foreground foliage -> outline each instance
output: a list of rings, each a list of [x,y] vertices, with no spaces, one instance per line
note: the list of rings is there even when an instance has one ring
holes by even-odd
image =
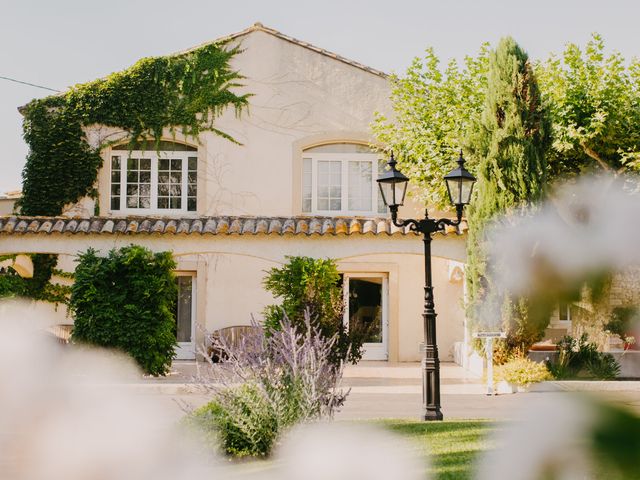
[[[335,411],[345,400],[347,393],[337,388],[342,375],[342,364],[334,365],[329,357],[337,337],[326,338],[319,328],[311,324],[310,317],[306,313],[304,330],[300,329],[286,319],[280,321],[279,328],[266,335],[263,329],[256,329],[244,337],[240,343],[226,343],[223,338],[216,339],[216,348],[223,353],[224,362],[213,366],[205,380],[207,384],[222,384],[223,388],[214,388],[212,401],[191,415],[187,422],[202,431],[226,453],[237,457],[252,456],[257,457],[269,455],[281,436],[297,423],[314,420],[332,418]]]
[[[131,245],[117,250],[111,250],[106,257],[99,256],[93,248],[80,255],[70,301],[70,308],[74,318],[73,341],[122,350],[131,355],[146,374],[162,375],[167,373],[173,359],[176,342],[173,306],[177,296],[177,288],[173,271],[176,265],[170,252],[154,253],[144,247]]]

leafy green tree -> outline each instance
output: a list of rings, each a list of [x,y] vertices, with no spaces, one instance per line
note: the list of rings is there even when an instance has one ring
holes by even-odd
[[[275,267],[269,270],[264,282],[265,289],[282,300],[282,304],[267,306],[264,311],[264,323],[266,328],[277,330],[281,328],[283,314],[287,316],[292,325],[304,333],[306,329],[305,312],[308,312],[313,326],[316,326],[325,338],[331,338],[337,334],[337,339],[332,348],[332,363],[337,364],[345,359],[355,363],[361,358],[363,341],[365,332],[351,330],[347,332],[343,324],[344,302],[340,276],[335,261],[331,259],[316,259],[309,257],[290,256],[287,263],[280,268]]]
[[[553,176],[567,176],[585,171],[600,170],[616,173],[631,171],[640,171],[640,61],[636,59],[628,64],[618,51],[606,56],[604,50],[604,43],[600,35],[594,34],[584,49],[569,43],[561,57],[553,55],[550,59],[537,65],[536,71],[546,106],[550,113],[553,126],[553,148],[549,160],[550,171]]]
[[[170,252],[154,253],[144,247],[132,245],[116,250],[111,250],[106,257],[99,256],[93,248],[80,255],[70,301],[70,307],[75,319],[72,339],[77,342],[122,350],[132,356],[145,373],[156,375],[166,374],[171,364],[176,344],[175,328],[176,324],[173,309],[177,296],[177,288],[173,271],[176,265]]]
[[[483,44],[477,56],[465,58],[462,68],[453,59],[442,72],[440,63],[433,49],[427,49],[424,58],[415,58],[404,76],[391,75],[390,79],[393,114],[389,117],[377,112],[372,128],[376,139],[388,149],[393,151],[399,163],[399,168],[409,177],[416,188],[412,192],[418,200],[429,206],[450,207],[443,176],[453,168],[453,161],[458,155],[459,149],[466,146],[470,135],[482,110],[486,87],[486,74],[488,66],[488,44]],[[473,158],[469,163],[473,168]]]
[[[487,272],[486,227],[500,215],[517,209],[529,207],[542,198],[545,191],[546,171],[545,155],[550,143],[549,126],[532,66],[527,55],[511,37],[502,38],[495,50],[489,54],[488,83],[483,110],[479,122],[474,128],[470,147],[473,157],[477,159],[477,174],[478,180],[475,198],[468,210],[469,232],[467,247],[467,283],[472,314],[476,304],[496,304],[508,327],[508,342],[513,348],[537,341],[544,327],[527,323],[526,300],[521,300],[512,303],[508,300],[488,298],[498,294],[491,291],[491,272]]]

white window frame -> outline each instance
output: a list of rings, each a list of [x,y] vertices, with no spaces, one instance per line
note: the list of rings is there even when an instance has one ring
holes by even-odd
[[[389,357],[389,295],[389,279],[387,273],[362,272],[360,273],[352,272],[343,272],[343,301],[345,306],[343,314],[343,325],[348,333],[349,327],[350,314],[349,307],[349,282],[353,279],[361,279],[374,278],[382,280],[381,289],[381,325],[382,341],[374,343],[363,343],[362,360],[388,361]]]
[[[175,348],[175,360],[194,360],[196,357],[196,339],[197,303],[197,273],[190,271],[174,271],[175,277],[187,276],[192,278],[191,293],[191,342],[177,342],[177,346]],[[176,323],[178,320],[176,316]]]
[[[197,215],[198,207],[196,190],[196,211],[188,211],[188,158],[195,158],[198,164],[197,152],[191,151],[144,151],[112,150],[109,155],[109,211],[114,214],[135,215],[145,214],[162,215]],[[150,208],[127,208],[127,171],[129,158],[147,158],[151,160],[151,177]],[[169,208],[163,209],[158,207],[158,168],[160,159],[173,159],[182,159],[181,204],[181,209]],[[120,156],[120,210],[111,209],[111,200],[113,196],[111,192],[112,180],[111,181],[112,161],[113,156]],[[199,167],[196,171],[196,184],[198,188]]]
[[[379,174],[379,166],[380,156],[376,153],[343,153],[303,152],[302,159],[311,159],[311,212],[302,211],[303,215],[344,216],[387,216],[386,208],[384,213],[378,210],[378,186],[376,181]],[[341,161],[341,210],[320,210],[317,205],[318,201],[318,163],[321,161]],[[372,183],[371,188],[372,210],[350,210],[348,206],[349,194],[348,190],[349,186],[349,170],[348,166],[350,161],[365,162],[370,162],[372,170]],[[301,202],[303,202],[304,188],[304,166],[302,169],[302,191]]]
[[[565,303],[564,305],[567,309],[567,319],[560,319],[560,309],[563,304],[558,302],[553,320],[550,323],[551,326],[561,327],[564,328],[572,325],[572,314],[571,310],[572,304],[570,303]]]

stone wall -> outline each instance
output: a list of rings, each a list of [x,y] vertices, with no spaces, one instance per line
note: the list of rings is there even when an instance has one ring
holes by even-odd
[[[610,290],[609,300],[611,308],[626,306],[640,306],[640,267],[632,267],[623,272],[614,275]]]

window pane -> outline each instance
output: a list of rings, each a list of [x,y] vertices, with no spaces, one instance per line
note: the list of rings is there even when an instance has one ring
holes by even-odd
[[[132,196],[134,196],[138,194],[138,186],[136,185],[127,185],[127,195]]]
[[[169,183],[169,174],[167,173],[159,173],[158,176],[158,182],[161,183]]]
[[[150,196],[151,188],[152,187],[148,184],[141,184],[139,187],[139,194],[142,196]]]
[[[111,197],[110,202],[110,206],[112,210],[119,210],[120,208],[121,177],[121,161],[120,156],[112,156],[111,161],[111,187],[110,191]]]
[[[348,209],[355,211],[372,211],[372,165],[370,161],[349,161],[348,166]]]
[[[129,170],[126,178],[127,183],[137,183],[138,181],[138,173],[135,169],[134,171]]]
[[[146,171],[144,172],[140,172],[139,177],[139,181],[142,183],[150,183],[151,181],[151,172]]]
[[[159,162],[159,170],[169,170],[170,166],[170,164],[169,159],[160,159]]]
[[[127,162],[127,169],[130,170],[137,170],[138,168],[138,159],[134,158],[129,158]]]
[[[197,189],[195,184],[189,184],[188,186],[188,190],[187,194],[190,196],[196,196],[197,192]]]
[[[150,208],[150,198],[148,197],[141,197],[140,200],[140,208]]]
[[[150,170],[151,168],[151,160],[147,158],[143,158],[145,159],[140,159],[140,163],[139,164],[140,170]]]
[[[181,199],[179,198],[171,198],[170,201],[170,207],[173,209],[180,209],[181,207]]]
[[[319,174],[317,188],[318,204],[318,210],[329,210],[334,211],[341,210],[341,201],[342,187],[341,180],[342,161],[318,161],[317,166]]]
[[[370,343],[383,343],[382,304],[382,278],[349,278],[349,299],[348,303],[349,321],[349,328],[358,331],[366,332],[363,342]]]
[[[197,202],[195,197],[189,197],[188,200],[188,211],[196,211]]]
[[[312,186],[312,158],[304,158],[303,161],[303,167],[302,190],[303,201],[302,210],[304,212],[311,212]]]
[[[172,171],[177,170],[181,170],[182,166],[182,160],[180,159],[171,159],[171,169]]]
[[[188,175],[188,182],[190,183],[194,183],[194,185],[197,181],[197,174],[194,172],[189,172]]]
[[[159,184],[158,187],[158,195],[161,196],[168,196],[169,194],[169,186],[166,184]]]
[[[136,196],[128,196],[127,199],[127,208],[137,208],[138,206],[138,197]]]
[[[189,157],[188,160],[188,170],[191,171],[196,171],[197,169],[197,158],[195,157]]]
[[[161,209],[167,209],[169,205],[169,199],[166,197],[159,197],[158,200],[158,208]]]
[[[176,311],[176,340],[179,342],[191,342],[192,338],[192,276],[180,276],[175,279],[178,285],[178,297]]]

